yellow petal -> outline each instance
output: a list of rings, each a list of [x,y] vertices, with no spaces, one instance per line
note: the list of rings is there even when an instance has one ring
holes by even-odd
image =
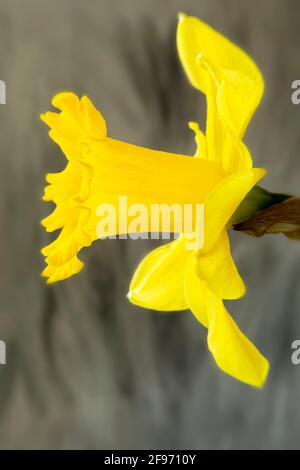
[[[162,311],[174,311],[183,310],[188,308],[183,289],[183,283],[185,272],[192,251],[186,251],[185,240],[179,239],[155,249],[146,256],[139,265],[135,272],[130,285],[128,297],[131,303],[135,304],[142,307]]]
[[[234,174],[221,181],[208,196],[204,204],[204,210],[205,214],[204,221],[204,247],[203,252],[208,252],[213,246],[215,242],[227,224],[232,215],[250,190],[265,174],[265,170],[257,168],[246,170]]]
[[[232,90],[232,97],[228,92],[229,87],[228,83],[216,77],[219,75],[210,64],[208,67],[208,61],[202,61],[207,65],[210,73],[214,78],[210,84],[210,91],[207,96],[207,112],[206,135],[206,144],[208,159],[221,162],[226,175],[253,167],[252,158],[247,147],[241,140],[250,118],[250,113],[245,113],[248,117],[243,121],[241,118],[245,110],[235,110],[234,103],[237,97],[239,98],[238,103],[246,103],[247,99],[243,97],[251,95],[246,89],[242,89],[242,96],[239,96],[238,90]],[[242,132],[239,126],[244,126]],[[251,101],[249,97],[247,102]]]
[[[232,119],[236,127],[236,130],[240,137],[244,133],[246,126],[259,103],[264,89],[264,84],[262,76],[256,65],[250,57],[241,49],[201,20],[196,18],[181,14],[179,20],[177,32],[177,46],[180,58],[186,73],[193,86],[208,96],[211,92],[211,87],[212,77],[208,69],[198,67],[197,62],[197,57],[201,55],[211,63],[215,69],[219,71],[219,87],[224,81],[225,89],[223,98],[230,104],[230,110]],[[217,93],[218,85],[214,93]]]
[[[239,274],[231,255],[229,239],[225,228],[223,231],[211,249],[211,250],[206,253],[199,253],[196,257],[196,270],[197,276],[206,281],[208,287],[219,299],[237,299],[241,297],[245,294],[246,290],[244,283]]]
[[[255,387],[263,387],[268,373],[269,367],[268,361],[242,332],[229,314],[220,300],[213,296],[210,301],[209,308],[209,321],[208,346],[214,357],[217,364],[224,372],[245,383]]]
[[[225,308],[222,301],[215,296],[208,288],[205,282],[195,275],[195,264],[192,269],[192,273],[186,277],[185,286],[186,292],[188,293],[189,305],[197,319],[203,324],[208,327],[208,346],[217,364],[224,372],[241,381],[256,387],[262,387],[266,379],[269,367],[268,361],[265,358],[240,330]],[[190,282],[192,277],[193,291],[189,286]]]

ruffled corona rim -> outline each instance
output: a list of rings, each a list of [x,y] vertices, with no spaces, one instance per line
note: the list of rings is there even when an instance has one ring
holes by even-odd
[[[48,232],[62,228],[60,235],[56,240],[42,250],[42,254],[46,257],[47,266],[42,274],[48,278],[48,283],[63,279],[79,272],[83,268],[83,264],[76,255],[81,248],[89,246],[94,238],[85,230],[85,226],[90,216],[90,208],[85,204],[90,195],[90,183],[92,176],[92,168],[89,162],[89,154],[94,143],[98,140],[104,139],[107,134],[105,121],[101,115],[94,107],[88,97],[84,96],[80,100],[74,93],[62,93],[55,96],[52,101],[53,106],[59,109],[62,113],[48,112],[41,115],[41,119],[51,128],[49,135],[59,146],[68,159],[68,163],[64,171],[60,173],[48,174],[45,179],[49,184],[45,189],[43,200],[52,201],[57,205],[53,213],[41,222]]]

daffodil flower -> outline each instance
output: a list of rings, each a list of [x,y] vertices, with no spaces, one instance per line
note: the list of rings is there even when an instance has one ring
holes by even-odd
[[[264,357],[240,330],[223,305],[223,300],[239,298],[245,294],[245,287],[232,258],[227,231],[231,218],[247,194],[264,174],[264,169],[253,169],[251,155],[242,140],[248,124],[262,96],[264,87],[262,76],[253,61],[240,49],[200,20],[180,14],[177,35],[177,45],[180,58],[189,79],[193,86],[206,95],[207,103],[207,114],[206,135],[201,131],[196,123],[189,124],[196,134],[197,150],[196,155],[197,159],[219,162],[223,167],[224,177],[205,198],[204,244],[201,250],[187,251],[184,233],[180,238],[153,251],[140,263],[133,277],[128,296],[131,302],[142,307],[163,311],[172,311],[190,309],[196,317],[208,330],[208,346],[218,366],[225,372],[239,380],[256,387],[263,386],[270,366]]]
[[[154,204],[205,204],[204,246],[193,251],[187,248],[192,238],[197,238],[201,221],[195,226],[193,236],[183,232],[179,239],[155,250],[144,259],[133,276],[128,296],[131,302],[140,306],[162,311],[169,311],[190,309],[201,323],[208,329],[208,345],[218,365],[223,371],[248,384],[259,387],[264,384],[268,370],[268,362],[239,329],[223,305],[223,300],[240,298],[245,292],[245,287],[231,256],[227,230],[231,225],[237,210],[248,194],[264,174],[264,169],[252,168],[252,158],[242,139],[248,124],[263,94],[263,79],[256,65],[244,52],[200,20],[181,14],[177,34],[177,42],[180,59],[192,85],[207,96],[207,121],[205,135],[196,123],[189,123],[195,134],[197,149],[195,158],[150,150],[112,139],[107,136],[106,122],[87,97],[79,98],[72,93],[60,93],[51,102],[61,112],[48,112],[40,117],[51,129],[49,135],[58,144],[69,161],[63,172],[47,175],[48,184],[43,200],[55,202],[56,207],[53,213],[41,221],[48,231],[61,230],[58,238],[41,251],[46,257],[47,266],[43,273],[50,283],[64,279],[80,271],[84,265],[77,255],[80,250],[99,238],[97,231],[97,209],[102,203],[116,206],[120,195],[127,195],[130,204],[143,204],[150,208]],[[119,224],[111,235],[124,233],[124,228]]]
[[[47,266],[43,272],[49,283],[61,280],[79,272],[84,265],[77,255],[81,249],[88,246],[102,235],[97,232],[97,208],[102,204],[109,204],[113,207],[117,207],[118,197],[126,195],[128,205],[143,204],[151,214],[150,207],[154,204],[190,204],[192,208],[203,202],[212,189],[225,177],[220,162],[196,159],[192,157],[162,152],[148,149],[112,139],[107,136],[106,124],[100,112],[96,110],[87,96],[80,99],[74,94],[65,92],[55,96],[52,103],[60,112],[48,112],[41,115],[41,119],[51,128],[49,135],[58,144],[68,160],[66,168],[60,173],[47,174],[46,180],[50,184],[46,187],[43,200],[55,202],[56,209],[42,221],[47,231],[61,230],[58,238],[42,250],[46,258]],[[117,223],[115,232],[107,235],[124,234],[123,224]],[[175,231],[171,224],[170,231]]]

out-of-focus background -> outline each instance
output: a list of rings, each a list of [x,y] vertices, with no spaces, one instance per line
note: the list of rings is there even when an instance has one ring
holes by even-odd
[[[215,365],[206,345],[206,333],[190,312],[161,314],[132,307],[126,298],[129,281],[139,260],[159,242],[117,240],[99,241],[84,252],[85,268],[79,275],[49,288],[40,277],[43,261],[39,251],[50,239],[38,222],[53,208],[41,200],[46,172],[59,170],[65,163],[60,151],[48,137],[46,128],[38,119],[39,113],[49,109],[51,97],[62,89],[88,95],[103,112],[112,137],[159,149],[192,154],[194,150],[193,134],[186,128],[188,120],[205,119],[205,101],[189,85],[180,66],[175,47],[177,13],[181,10],[200,17],[238,43],[254,57],[264,74],[266,85],[265,97],[249,128],[247,140],[256,164],[270,170],[263,184],[270,190],[300,194],[300,107],[291,104],[291,82],[300,78],[300,2],[295,0],[11,0],[0,0],[0,78],[7,84],[7,105],[0,105],[0,238],[0,338],[7,342],[7,364],[0,367],[0,448],[125,448],[217,449],[262,448],[300,448],[300,368],[291,364],[291,343],[300,336],[300,244],[279,236],[256,239],[240,234],[232,234],[233,255],[248,286],[248,296],[229,305],[230,309],[241,327],[270,360],[271,370],[267,384],[263,391],[254,390],[224,375]]]

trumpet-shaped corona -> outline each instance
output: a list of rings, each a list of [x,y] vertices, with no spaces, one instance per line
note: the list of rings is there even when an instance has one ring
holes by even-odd
[[[223,177],[223,171],[220,163],[201,160],[192,157],[152,150],[112,139],[107,136],[106,124],[101,114],[95,108],[87,97],[79,99],[74,93],[61,93],[53,98],[53,104],[60,112],[47,112],[40,117],[50,128],[49,136],[58,144],[69,162],[63,172],[47,175],[46,179],[49,184],[46,188],[42,199],[56,203],[56,209],[42,221],[47,231],[61,230],[58,238],[42,250],[47,262],[47,266],[43,273],[50,283],[67,278],[81,271],[83,264],[76,254],[83,248],[102,236],[97,230],[97,208],[102,205],[117,207],[120,196],[126,196],[128,205],[142,204],[147,208],[150,215],[148,224],[151,228],[151,207],[155,204],[178,204],[182,206],[189,204],[196,210],[196,205],[203,202],[206,196]],[[117,216],[117,223],[114,235],[124,234],[122,220]],[[174,232],[174,219],[171,218],[170,232]]]

